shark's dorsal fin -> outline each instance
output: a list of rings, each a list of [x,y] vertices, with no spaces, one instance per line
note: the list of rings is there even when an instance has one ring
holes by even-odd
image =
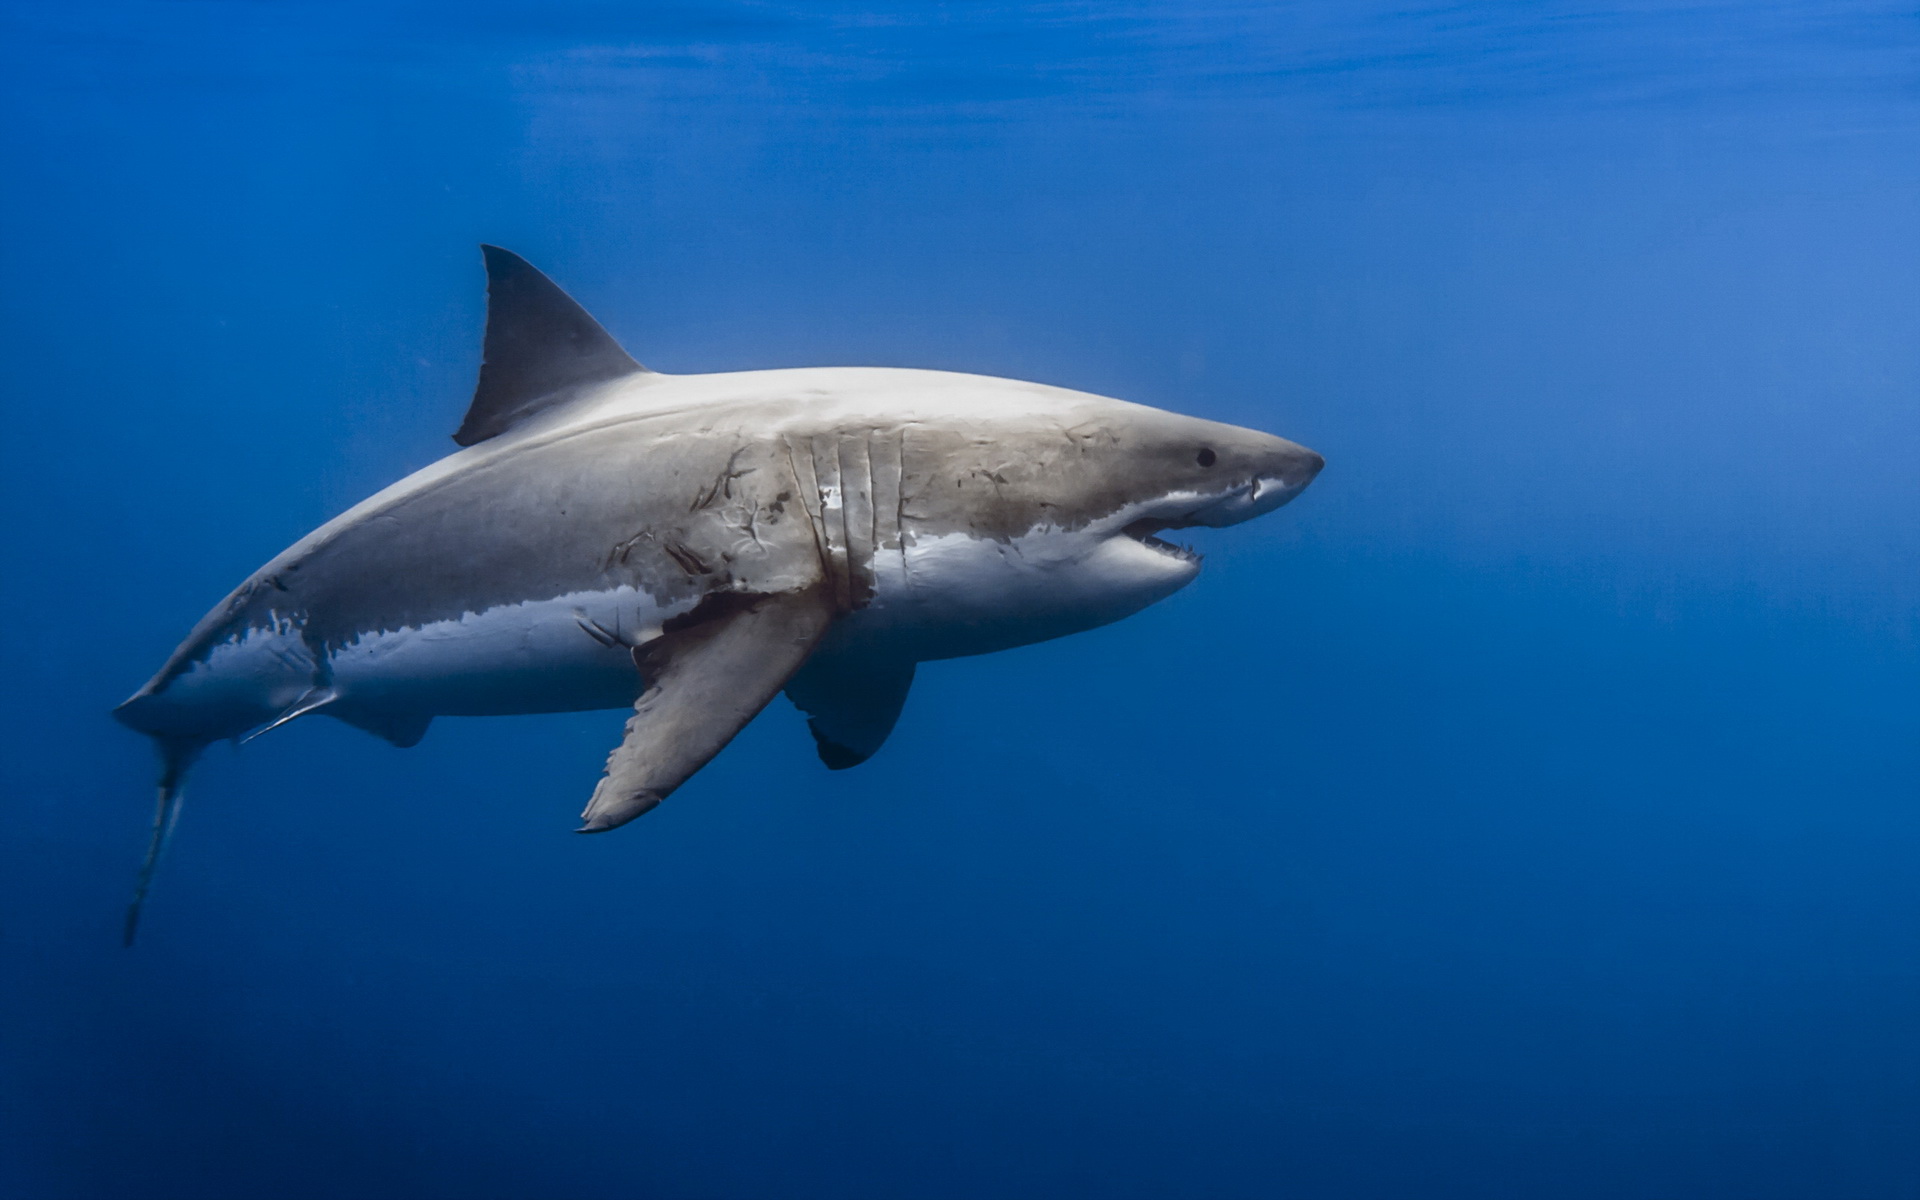
[[[473,400],[454,439],[461,447],[478,444],[568,399],[575,388],[646,371],[582,307],[542,273],[514,253],[492,245],[482,245],[488,276],[489,304],[480,377]]]

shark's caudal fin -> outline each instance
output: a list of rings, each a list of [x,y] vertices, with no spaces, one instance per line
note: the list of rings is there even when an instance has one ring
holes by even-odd
[[[574,389],[646,371],[578,303],[524,259],[500,247],[482,245],[487,271],[489,304],[480,377],[470,408],[453,438],[460,446],[471,446],[495,436],[571,398]]]
[[[162,761],[154,823],[148,849],[139,871],[133,896],[126,913],[123,929],[123,946],[131,947],[134,943],[143,906],[158,864],[178,820],[186,772],[203,749],[205,743],[156,738]]]

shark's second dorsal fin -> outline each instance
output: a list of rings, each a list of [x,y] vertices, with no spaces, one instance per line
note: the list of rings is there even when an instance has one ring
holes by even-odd
[[[471,446],[499,434],[569,398],[572,389],[646,371],[582,307],[537,269],[515,254],[495,246],[482,245],[488,276],[489,302],[481,371],[474,398],[454,439],[460,446]]]

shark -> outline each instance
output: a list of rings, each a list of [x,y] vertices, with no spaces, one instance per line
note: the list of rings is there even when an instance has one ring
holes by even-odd
[[[580,832],[607,832],[657,807],[783,691],[804,715],[826,768],[849,769],[873,756],[894,728],[920,662],[990,653],[1105,626],[1165,598],[1197,577],[1201,557],[1162,533],[1243,523],[1294,500],[1323,468],[1321,455],[1278,436],[1065,388],[951,371],[857,367],[667,375],[642,366],[568,294],[516,253],[484,245],[489,300],[478,384],[451,453],[361,502],[275,556],[204,616],[146,684],[114,711],[120,721],[154,741],[160,762],[155,820],[123,935],[131,945],[155,867],[179,817],[186,772],[210,743],[248,740],[312,713],[334,718],[406,748],[420,741],[435,717],[632,709],[582,814]]]

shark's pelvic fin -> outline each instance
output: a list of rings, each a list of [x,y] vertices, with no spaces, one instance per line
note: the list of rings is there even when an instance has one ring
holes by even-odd
[[[807,715],[820,759],[829,769],[842,770],[865,762],[882,746],[898,719],[914,678],[914,662],[872,658],[853,654],[823,654],[813,658],[788,682],[785,690],[789,699]]]
[[[123,946],[130,947],[134,944],[142,909],[160,859],[178,821],[186,772],[204,748],[205,742],[156,739],[162,758],[162,772],[158,782],[156,812],[148,848],[137,876],[135,890],[126,913],[123,926]]]
[[[398,748],[409,748],[421,742],[434,717],[426,713],[395,712],[357,707],[350,704],[344,704],[328,710],[326,714],[387,741]]]
[[[499,434],[537,414],[565,402],[575,388],[646,371],[582,307],[542,273],[515,254],[495,246],[482,245],[488,276],[488,313],[480,377],[471,405],[453,439],[460,446],[471,446]]]
[[[317,685],[307,691],[274,720],[241,738],[239,744],[245,744],[298,718],[330,705],[338,699],[338,694],[332,687]]]
[[[775,696],[807,659],[834,618],[833,604],[823,587],[800,592],[765,596],[727,596],[712,615],[666,634],[633,653],[647,685],[625,727],[624,739],[609,757],[604,775],[582,816],[581,832],[605,832],[645,813],[714,756]]]

